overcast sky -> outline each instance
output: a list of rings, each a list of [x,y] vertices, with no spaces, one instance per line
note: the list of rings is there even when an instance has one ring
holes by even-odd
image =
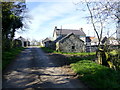
[[[29,0],[25,3],[27,4],[28,12],[27,14],[31,17],[30,21],[32,22],[30,23],[29,24],[29,29],[25,29],[27,30],[24,32],[17,32],[16,34],[16,38],[20,36],[21,36],[25,38],[30,38],[31,40],[34,39],[39,40],[43,39],[47,37],[52,37],[53,35],[53,31],[55,26],[56,26],[59,28],[61,28],[61,25],[63,29],[78,29],[83,28],[83,29],[87,36],[94,36],[94,33],[91,25],[89,24],[87,24],[87,20],[85,18],[88,14],[88,12],[85,12],[78,10],[78,6],[74,4],[74,3],[78,1],[74,0],[73,1],[71,0],[64,2],[66,0],[63,0],[55,2],[55,0],[52,0],[50,3],[49,0],[47,0],[45,3],[43,0],[37,1],[38,0],[31,1]],[[85,6],[83,5],[80,6],[81,7],[85,9]]]

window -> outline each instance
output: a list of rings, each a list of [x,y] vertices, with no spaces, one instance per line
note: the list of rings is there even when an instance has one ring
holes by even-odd
[[[72,49],[75,49],[75,46],[72,46]]]

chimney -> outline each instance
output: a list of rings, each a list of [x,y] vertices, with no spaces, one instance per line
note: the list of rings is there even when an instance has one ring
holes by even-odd
[[[62,30],[62,24],[61,27],[60,34],[61,36]]]
[[[55,26],[55,29],[57,29],[57,26]]]
[[[83,28],[80,28],[81,31],[83,31]]]

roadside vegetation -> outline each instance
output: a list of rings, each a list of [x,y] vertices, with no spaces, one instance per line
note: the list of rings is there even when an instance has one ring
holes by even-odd
[[[2,10],[1,11],[2,15],[0,15],[0,16],[2,20],[2,28],[0,29],[2,29],[1,33],[2,31],[2,36],[0,36],[2,39],[2,45],[0,45],[1,48],[2,46],[2,64],[0,64],[2,68],[2,71],[16,56],[17,55],[18,55],[21,50],[22,50],[24,49],[20,46],[22,46],[22,42],[20,40],[14,39],[15,35],[16,30],[17,31],[24,30],[21,28],[25,27],[23,28],[28,28],[24,26],[26,26],[28,22],[26,22],[24,25],[23,20],[26,19],[26,21],[28,21],[27,18],[28,18],[26,14],[27,12],[26,4],[25,2],[21,2],[17,1],[19,2],[1,2],[1,6]],[[21,48],[18,48],[19,47]]]
[[[7,51],[4,51],[2,54],[2,70],[4,70],[16,57],[24,48],[22,47],[18,47],[20,48],[13,48]]]
[[[89,86],[89,87],[94,88],[120,88],[120,71],[116,70],[115,72],[115,70],[105,66],[98,64],[94,62],[95,58],[95,52],[87,53],[88,52],[80,53],[72,53],[58,52],[49,48],[44,47],[40,47],[46,52],[51,53],[61,54],[67,56],[67,57],[69,60],[70,65],[73,70],[78,74],[80,80],[81,80]]]
[[[75,52],[77,53],[71,53],[73,52],[70,53],[57,51],[46,47],[41,47],[41,49],[42,49],[46,52],[51,53],[62,54],[75,55],[79,55],[83,56],[90,55],[95,55],[95,52],[90,52],[92,53],[86,52],[79,53]]]
[[[92,61],[88,60],[83,60],[79,61],[75,63],[73,63],[71,64],[71,68],[79,75],[79,79],[86,83],[88,85],[90,85],[90,87],[95,88],[120,88],[120,71],[116,71],[112,69],[111,69],[108,67],[106,67],[102,65],[100,65]]]

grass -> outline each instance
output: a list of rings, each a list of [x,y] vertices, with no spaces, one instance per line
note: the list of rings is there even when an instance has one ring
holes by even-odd
[[[56,52],[58,52],[54,50],[46,47],[39,47],[42,49],[46,52],[51,53]]]
[[[9,65],[14,58],[15,60],[15,57],[25,48],[21,47],[18,47],[20,48],[13,48],[8,51],[3,52],[2,55],[2,69],[4,70],[8,65],[8,63]]]
[[[71,67],[79,76],[80,80],[84,81],[85,82],[89,85],[94,88],[120,88],[120,71],[115,71],[109,68],[95,63],[95,62],[88,60],[82,60],[75,63],[73,63],[72,62]]]
[[[58,54],[71,55],[67,58],[69,59],[69,63],[74,63],[79,61],[82,60],[86,59],[87,60],[91,60],[95,59],[95,54],[97,53],[93,52],[88,53],[90,52],[75,53],[72,53],[60,52],[54,50],[46,47],[41,47],[41,50],[42,48],[45,52]]]
[[[81,60],[85,60],[83,59],[88,60],[94,60],[95,59],[95,55],[88,55],[84,56],[80,55],[81,56],[72,56],[68,57],[70,63],[75,63]]]
[[[79,79],[86,83],[88,85],[92,88],[120,88],[120,71],[116,71],[107,67],[103,66],[98,64],[93,61],[95,58],[95,52],[89,53],[83,52],[85,53],[72,53],[58,52],[49,48],[43,47],[41,48],[46,52],[53,53],[62,54],[71,55],[68,57],[70,64],[71,68],[79,75]]]
[[[41,50],[42,48],[45,52],[52,53],[61,54],[74,55],[80,55],[78,56],[82,55],[81,56],[91,55],[95,55],[95,52],[90,52],[92,53],[86,52],[81,52],[83,53],[78,52],[74,53],[70,52],[71,53],[66,52],[62,52],[58,51],[45,47],[41,47]]]

